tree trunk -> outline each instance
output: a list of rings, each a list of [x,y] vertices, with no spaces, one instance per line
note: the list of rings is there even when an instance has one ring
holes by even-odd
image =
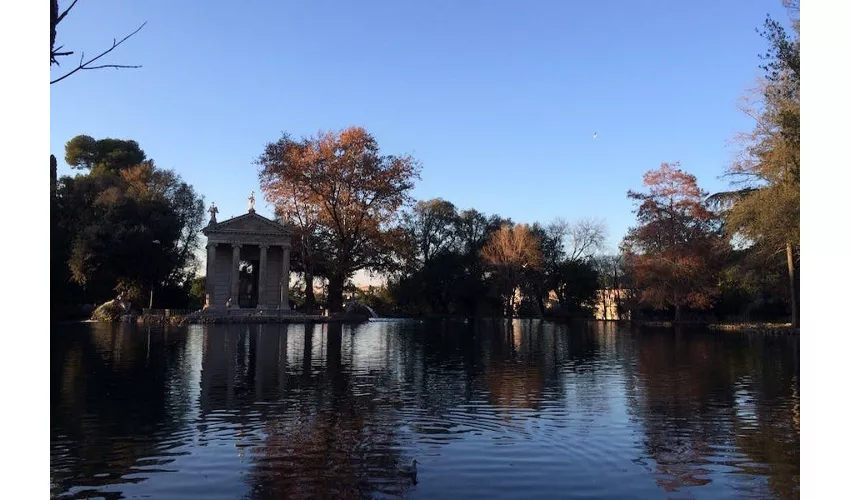
[[[786,241],[786,253],[789,277],[791,305],[791,317],[792,327],[799,328],[799,313],[797,299],[796,278],[793,249],[790,241]]]
[[[539,319],[544,319],[544,314],[545,306],[544,297],[542,293],[537,293],[534,301],[537,310],[536,312]]]
[[[605,321],[609,320],[608,313],[608,298],[609,296],[607,288],[603,288],[601,293],[602,303],[603,315],[602,320]]]
[[[623,320],[623,312],[622,301],[620,293],[620,287],[618,282],[616,287],[614,295],[614,302],[616,313],[616,320]]]
[[[678,324],[681,320],[681,305],[677,303],[675,306],[675,311],[674,322]]]
[[[305,309],[310,310],[315,310],[316,306],[316,302],[314,290],[314,275],[310,272],[304,272],[305,288]]]
[[[329,279],[327,297],[327,304],[328,308],[331,313],[342,312],[343,292],[345,280],[345,276],[335,275],[331,275]]]
[[[56,194],[57,182],[57,161],[55,156],[51,154],[50,157],[50,192],[52,197],[55,198]]]

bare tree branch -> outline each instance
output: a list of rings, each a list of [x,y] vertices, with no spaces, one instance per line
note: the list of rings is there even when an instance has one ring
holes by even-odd
[[[106,68],[127,69],[141,68],[141,65],[128,65],[108,64],[103,65],[95,66],[87,66],[81,69],[89,70]]]
[[[63,11],[61,15],[58,16],[55,22],[57,26],[66,16],[73,7],[74,7],[78,0],[74,0],[68,8]]]
[[[140,31],[148,22],[144,22],[134,31],[123,38],[119,41],[113,40],[112,46],[95,57],[85,62],[83,62],[84,53],[79,65],[74,69],[62,76],[51,81],[50,84],[56,83],[70,76],[78,71],[83,70],[99,69],[108,67],[117,68],[140,68],[140,65],[108,65],[90,66],[90,64],[96,61],[110,52],[119,46],[128,39]]]
[[[50,18],[51,26],[51,45],[50,64],[60,66],[57,57],[71,55],[73,51],[62,52],[58,52],[63,46],[55,48],[56,30],[57,25],[64,19],[77,2],[77,0],[74,0],[71,5],[60,14],[58,10],[58,0],[51,0],[51,9]]]

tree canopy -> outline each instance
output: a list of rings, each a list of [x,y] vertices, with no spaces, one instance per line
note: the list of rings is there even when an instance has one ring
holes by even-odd
[[[637,226],[630,229],[623,243],[624,250],[634,271],[643,302],[657,308],[674,307],[676,320],[680,320],[682,308],[707,309],[719,292],[717,276],[726,250],[726,243],[720,235],[719,219],[705,204],[706,193],[699,188],[695,177],[678,168],[679,164],[663,163],[658,170],[649,170],[644,176],[645,192],[628,191],[628,196],[637,203]]]
[[[121,293],[139,304],[143,294],[153,288],[164,294],[168,301],[185,302],[196,266],[200,230],[203,225],[204,206],[202,197],[174,171],[157,168],[152,160],[147,159],[136,142],[111,139],[96,140],[87,136],[77,136],[66,143],[66,158],[72,166],[90,170],[84,174],[59,179],[54,200],[52,266],[53,283],[67,296],[56,299],[67,302],[84,297],[92,301],[103,301]],[[83,295],[74,297],[74,287],[78,287]]]
[[[282,215],[308,211],[315,220],[315,224],[326,230],[331,243],[327,264],[329,285],[328,294],[329,308],[333,311],[341,310],[345,282],[357,271],[363,269],[387,269],[392,267],[395,241],[393,227],[398,209],[411,202],[409,193],[419,175],[421,165],[410,155],[397,156],[381,154],[376,139],[362,128],[351,127],[337,132],[321,132],[314,136],[296,140],[286,134],[278,141],[267,145],[264,152],[256,161],[260,168],[260,183],[265,197]]]
[[[762,56],[765,76],[751,97],[745,100],[742,110],[755,121],[753,131],[739,135],[740,153],[726,171],[736,190],[713,195],[710,200],[724,212],[726,229],[730,235],[739,235],[751,246],[753,255],[762,260],[770,260],[779,254],[784,254],[787,268],[793,326],[799,326],[797,269],[799,265],[800,245],[800,57],[799,18],[793,21],[793,36],[777,21],[768,17],[761,33],[768,43],[767,53]]]

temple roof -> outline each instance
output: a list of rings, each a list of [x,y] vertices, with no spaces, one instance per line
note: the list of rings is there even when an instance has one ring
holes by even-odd
[[[250,210],[248,213],[219,222],[212,222],[202,230],[203,234],[209,237],[214,236],[234,237],[243,236],[271,236],[288,237],[293,233],[290,228],[282,224],[257,214],[254,210]]]

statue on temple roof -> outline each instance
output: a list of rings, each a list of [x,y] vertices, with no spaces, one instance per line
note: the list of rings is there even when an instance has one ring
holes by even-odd
[[[218,210],[214,202],[212,202],[208,211],[209,211],[210,215],[210,224],[216,223],[216,215],[218,212]]]

